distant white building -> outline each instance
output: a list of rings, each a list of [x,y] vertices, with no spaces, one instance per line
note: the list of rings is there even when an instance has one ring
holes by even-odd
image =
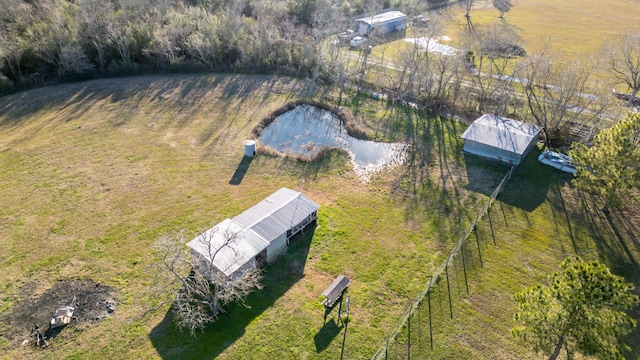
[[[282,188],[232,219],[227,219],[204,232],[187,244],[194,253],[203,257],[210,262],[221,272],[228,276],[244,267],[252,266],[259,260],[271,262],[286,251],[290,238],[317,219],[317,212],[320,206],[301,193],[287,188]]]
[[[463,151],[487,158],[498,160],[513,165],[518,165],[536,145],[542,127],[507,118],[489,114],[485,114],[473,122],[465,131],[461,136],[464,141]]]
[[[357,19],[355,23],[355,31],[361,35],[381,35],[395,31],[402,31],[406,30],[407,24],[407,15],[399,11],[388,11],[382,13]]]

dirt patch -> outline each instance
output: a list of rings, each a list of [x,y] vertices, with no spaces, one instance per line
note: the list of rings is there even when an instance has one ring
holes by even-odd
[[[101,285],[89,279],[80,279],[58,281],[50,288],[41,293],[37,293],[37,284],[31,284],[25,287],[24,291],[23,300],[19,302],[2,318],[2,322],[9,325],[7,331],[1,335],[11,342],[19,344],[27,340],[32,340],[31,331],[36,324],[49,343],[57,336],[63,336],[67,328],[81,329],[91,324],[102,321],[116,310],[116,294],[114,289],[108,286]],[[64,327],[49,330],[49,324],[53,314],[59,307],[70,305],[75,295],[75,310],[71,322]]]

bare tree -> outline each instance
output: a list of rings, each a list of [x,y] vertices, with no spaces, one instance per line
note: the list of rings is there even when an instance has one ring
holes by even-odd
[[[80,10],[82,26],[82,35],[90,45],[96,51],[97,55],[96,61],[101,72],[103,71],[106,63],[105,55],[108,33],[107,31],[109,15],[113,10],[111,7],[111,3],[99,0],[80,0],[78,3]]]
[[[60,53],[63,47],[73,44],[77,27],[74,22],[75,18],[75,8],[69,4],[63,2],[59,5],[54,3],[43,2],[34,7],[34,24],[30,26],[26,33],[26,37],[32,45],[35,55],[56,69],[58,77],[60,74]]]
[[[472,74],[472,83],[469,89],[471,93],[471,100],[476,99],[478,111],[484,113],[505,114],[508,110],[513,94],[513,85],[517,80],[514,76],[514,68],[518,67],[514,59],[518,56],[512,49],[518,48],[519,36],[513,28],[498,23],[477,28],[475,32],[469,34],[464,46],[467,56],[468,65]]]
[[[11,76],[20,83],[24,77],[22,66],[22,62],[23,56],[31,50],[31,44],[28,38],[27,32],[35,21],[32,9],[28,6],[24,6],[20,0],[0,0],[0,6],[3,10],[0,15],[0,53],[0,63],[6,64]]]
[[[584,63],[564,64],[555,63],[543,53],[529,57],[522,68],[523,85],[528,108],[531,115],[544,130],[546,145],[560,145],[564,143],[571,127],[587,127],[593,130],[600,121],[608,104],[608,98],[597,93],[598,89],[590,86],[590,70]],[[590,135],[593,131],[588,131],[585,137]]]
[[[440,110],[445,104],[449,95],[460,84],[457,80],[459,76],[458,60],[454,50],[438,43],[439,36],[444,30],[444,23],[440,16],[433,16],[427,28],[414,27],[413,32],[417,37],[414,42],[409,64],[410,68],[407,78],[406,88],[410,97],[419,97],[433,110]]]
[[[195,8],[187,10],[187,18],[193,22],[191,32],[184,41],[185,48],[191,56],[206,65],[209,69],[213,69],[217,59],[218,51],[220,47],[218,33],[221,32],[218,28],[219,19],[216,15],[208,13],[203,9]]]
[[[78,45],[73,45],[69,46],[65,46],[61,49],[59,63],[61,77],[85,77],[90,75],[95,71],[95,66],[90,62],[88,58],[83,52],[82,48]]]
[[[23,77],[24,77],[21,64],[23,55],[28,51],[28,41],[21,37],[15,36],[11,38],[0,33],[0,64],[6,65],[12,74],[18,81],[22,81]]]
[[[627,34],[616,41],[610,43],[606,51],[606,58],[608,63],[609,71],[613,74],[617,81],[624,83],[632,92],[629,98],[629,104],[634,104],[635,99],[637,94],[640,89],[640,35],[631,35]]]
[[[468,31],[473,31],[474,29],[471,19],[470,12],[473,7],[475,0],[463,0],[462,2],[461,0],[461,5],[465,7],[465,16],[467,23]]]
[[[511,2],[511,0],[493,0],[493,5],[500,13],[499,18],[503,18],[505,13],[510,11],[513,6]]]
[[[187,247],[183,233],[161,236],[154,245],[162,261],[153,272],[155,288],[154,292],[165,300],[153,305],[157,308],[166,303],[172,303],[175,324],[182,330],[188,330],[192,336],[208,324],[215,321],[220,313],[224,311],[221,305],[233,302],[242,302],[251,291],[261,288],[261,270],[255,260],[251,261],[231,273],[227,274],[240,258],[236,245],[239,240],[237,233],[226,231],[222,235],[222,242],[215,228],[201,233],[197,238],[200,247],[205,254],[196,254]],[[221,269],[219,264],[227,264]]]
[[[113,13],[110,17],[106,30],[106,35],[108,40],[117,51],[122,62],[126,63],[131,61],[131,47],[132,33],[131,24],[126,17],[124,13]]]

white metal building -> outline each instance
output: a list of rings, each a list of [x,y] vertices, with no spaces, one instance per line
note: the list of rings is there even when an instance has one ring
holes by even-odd
[[[403,31],[406,29],[407,15],[399,11],[388,11],[386,12],[361,18],[356,20],[355,25],[355,31],[361,35],[381,35],[395,31]]]
[[[489,114],[485,114],[473,122],[465,131],[461,136],[464,140],[464,145],[463,149],[465,152],[488,158],[498,160],[513,165],[518,165],[528,154],[535,146],[542,128],[542,127],[507,118]]]
[[[286,251],[290,238],[317,219],[317,212],[319,205],[301,193],[287,188],[282,188],[232,219],[227,219],[201,234],[187,244],[193,251],[212,262],[214,266],[228,276],[245,266],[253,266],[258,259],[265,260],[271,262]]]

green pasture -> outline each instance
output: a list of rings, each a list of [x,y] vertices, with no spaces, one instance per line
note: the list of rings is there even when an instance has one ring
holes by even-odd
[[[283,105],[307,94],[320,100],[326,89],[312,89],[306,81],[272,76],[218,75],[143,77],[92,81],[44,88],[0,98],[0,284],[0,328],[3,334],[20,332],[9,325],[12,306],[41,294],[59,279],[89,278],[118,290],[118,311],[101,323],[65,329],[50,347],[42,350],[20,346],[21,338],[0,337],[4,358],[96,359],[100,358],[225,359],[329,359],[369,359],[459,237],[508,168],[462,155],[460,136],[466,125],[352,94],[347,110],[371,138],[406,141],[410,150],[404,165],[381,172],[366,184],[356,177],[345,153],[337,151],[320,160],[310,163],[258,154],[238,182],[237,173],[243,158],[243,142],[262,118]],[[514,306],[510,293],[542,279],[567,256],[574,253],[604,261],[632,281],[639,282],[634,266],[640,244],[632,237],[638,218],[631,217],[625,228],[613,234],[594,206],[574,191],[566,177],[530,159],[509,183],[503,200],[506,226],[501,229],[495,245],[486,243],[486,268],[473,270],[469,296],[459,297],[465,323],[441,328],[442,343],[453,342],[472,330],[494,325],[495,338],[484,338],[481,330],[461,338],[475,340],[452,353],[448,347],[435,347],[434,359],[472,352],[480,358],[508,358],[513,354],[529,354],[508,336]],[[172,323],[169,308],[146,312],[158,300],[152,297],[150,267],[158,261],[150,246],[160,234],[183,230],[187,239],[225,218],[234,216],[283,186],[299,190],[321,205],[317,229],[294,243],[288,253],[265,268],[264,289],[251,294],[245,303],[226,306],[228,312],[195,338],[179,333]],[[351,278],[349,323],[343,347],[344,327],[333,310],[324,322],[320,293],[341,273]],[[533,266],[534,272],[513,270]],[[484,341],[486,350],[474,346]],[[639,345],[629,340],[636,352]]]
[[[625,0],[614,0],[605,2],[594,0],[574,0],[564,1],[542,0],[521,0],[512,2],[513,8],[504,15],[504,23],[519,30],[528,52],[533,53],[542,51],[547,43],[551,43],[551,50],[561,58],[581,60],[586,59],[602,48],[605,43],[619,35],[640,31],[640,25],[637,20],[637,16],[640,12],[640,2]],[[477,5],[471,12],[471,18],[474,25],[478,25],[490,23],[503,23],[499,18],[499,13],[492,5],[492,1],[476,1]],[[451,7],[456,23],[455,27],[459,30],[466,28],[463,8]]]
[[[459,229],[468,223],[477,204],[499,175],[488,171],[482,185],[469,187],[458,137],[464,128],[461,124],[417,114],[411,110],[386,106],[385,102],[355,98],[346,109],[372,137],[407,141],[414,149],[407,166],[391,169],[365,183],[356,177],[345,154],[340,151],[312,164],[258,154],[237,186],[230,183],[242,161],[243,141],[264,116],[307,93],[308,85],[302,80],[263,76],[213,75],[197,76],[146,77],[105,80],[48,87],[0,98],[0,197],[2,285],[2,329],[8,329],[11,306],[42,293],[59,279],[89,278],[119,290],[117,313],[98,325],[63,332],[52,347],[42,351],[19,346],[20,339],[2,337],[1,346],[9,357],[80,358],[176,358],[198,358],[216,356],[223,358],[319,358],[334,357],[343,350],[335,311],[330,315],[324,328],[320,293],[340,273],[352,278],[349,335],[344,351],[352,358],[371,354],[453,242]],[[149,266],[157,261],[150,245],[162,234],[183,230],[187,239],[224,218],[234,216],[284,185],[299,190],[322,205],[314,235],[300,240],[283,258],[265,269],[265,289],[250,296],[246,303],[251,307],[231,306],[228,313],[195,339],[177,333],[171,322],[168,307],[143,315],[158,300],[151,297]]]
[[[494,8],[491,1],[477,0],[471,12],[471,21],[476,29],[490,25],[507,28],[517,33],[521,39],[521,44],[530,55],[545,52],[556,63],[589,63],[593,74],[591,86],[601,86],[595,80],[604,80],[609,83],[606,88],[614,85],[605,63],[604,48],[607,42],[627,33],[633,34],[640,31],[638,16],[640,12],[640,3],[632,0],[615,0],[606,2],[594,0],[572,0],[564,1],[542,0],[528,0],[512,1],[513,8],[500,19],[498,10]],[[433,28],[408,28],[406,37],[429,37],[448,36],[452,40],[439,42],[458,48],[462,47],[468,28],[463,7],[452,5],[446,8],[424,15],[439,19],[440,24]],[[403,57],[407,57],[413,50],[413,45],[402,39],[377,45],[373,48],[370,57],[374,65],[381,63],[403,66]],[[519,59],[512,59],[505,69],[509,72],[517,68]],[[377,76],[378,81],[385,78],[384,72]]]
[[[601,212],[601,206],[588,194],[578,192],[570,185],[571,176],[541,165],[530,155],[516,172],[475,232],[469,238],[463,250],[464,264],[460,253],[450,264],[448,274],[448,286],[444,275],[428,299],[424,299],[411,322],[411,333],[404,326],[396,341],[387,349],[391,359],[404,359],[410,350],[412,358],[457,359],[534,359],[547,357],[533,353],[510,337],[510,329],[516,325],[513,315],[517,308],[513,297],[514,293],[528,286],[547,283],[547,275],[559,270],[559,264],[565,257],[577,255],[585,259],[601,261],[618,274],[636,285],[636,294],[640,283],[640,267],[637,260],[640,256],[640,245],[637,238],[638,212],[628,210],[608,215]],[[626,359],[636,359],[640,353],[639,328],[619,344]],[[636,308],[630,315],[638,321],[640,316]]]

